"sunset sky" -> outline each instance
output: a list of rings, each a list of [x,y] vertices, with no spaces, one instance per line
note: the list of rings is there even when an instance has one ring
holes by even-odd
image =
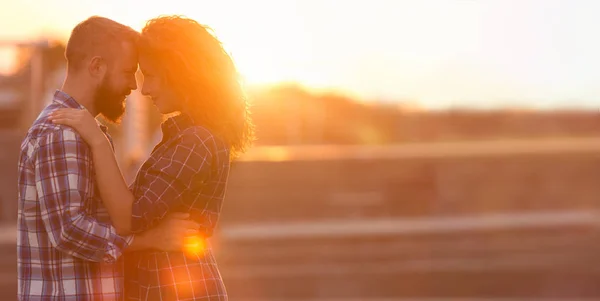
[[[163,14],[183,14],[213,27],[232,54],[249,84],[259,84],[294,81],[309,87],[339,90],[362,99],[390,101],[407,100],[415,101],[426,107],[437,108],[457,105],[478,107],[499,106],[515,106],[539,108],[566,106],[600,107],[600,0],[411,0],[280,0],[200,1],[178,0],[161,1],[33,0],[0,0],[0,39],[25,40],[50,35],[66,39],[72,27],[78,22],[94,14],[105,16],[138,29],[142,28],[145,20]],[[10,67],[10,50],[0,48],[0,71]]]

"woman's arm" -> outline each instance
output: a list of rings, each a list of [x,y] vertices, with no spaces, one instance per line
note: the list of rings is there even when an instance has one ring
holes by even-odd
[[[91,147],[94,166],[96,174],[95,176],[102,200],[111,218],[113,224],[119,234],[139,233],[157,224],[167,214],[182,202],[185,192],[190,191],[195,183],[200,182],[207,178],[211,171],[212,154],[207,145],[214,144],[212,135],[204,131],[200,133],[193,131],[183,135],[145,172],[143,184],[138,189],[140,195],[135,195],[130,192],[127,186],[116,161],[112,148],[106,136],[99,128],[91,114],[84,110],[68,109],[58,109],[51,118],[53,122],[68,125],[74,127]]]
[[[126,235],[131,233],[132,205],[134,201],[134,196],[129,189],[119,168],[110,143],[104,134],[104,139],[99,139],[90,144],[96,175],[95,176],[101,198],[110,216],[112,222],[118,233],[122,235]]]
[[[53,112],[49,117],[52,122],[69,126],[74,128],[88,144],[91,148],[92,152],[93,163],[95,168],[95,178],[102,201],[108,212],[114,227],[119,235],[127,235],[131,233],[132,205],[134,201],[134,196],[129,190],[122,174],[119,168],[111,145],[107,137],[99,127],[95,118],[86,110],[63,108]]]

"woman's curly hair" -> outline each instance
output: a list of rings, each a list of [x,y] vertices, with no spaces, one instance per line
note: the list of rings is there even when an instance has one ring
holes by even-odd
[[[184,112],[192,117],[196,123],[206,127],[223,140],[230,148],[232,160],[247,150],[254,139],[254,127],[251,119],[248,102],[241,83],[239,74],[231,57],[225,50],[221,42],[211,33],[212,29],[193,20],[182,16],[161,16],[148,21],[141,32],[140,51],[148,55],[158,63],[163,79],[177,94],[181,99]]]

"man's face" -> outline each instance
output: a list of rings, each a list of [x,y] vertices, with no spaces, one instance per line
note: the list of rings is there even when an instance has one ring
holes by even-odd
[[[137,70],[138,59],[135,47],[129,43],[122,44],[122,51],[115,51],[115,56],[111,61],[103,78],[96,90],[94,101],[94,106],[98,113],[103,115],[108,120],[114,122],[118,122],[123,114],[125,109],[125,102],[126,96],[130,94],[132,90],[137,89],[135,74]]]

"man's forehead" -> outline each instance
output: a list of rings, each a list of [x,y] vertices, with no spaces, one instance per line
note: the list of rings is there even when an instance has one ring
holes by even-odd
[[[132,52],[137,53],[137,47],[135,43],[131,41],[129,41],[125,40],[127,41],[122,41],[120,47],[121,45],[121,50],[128,52]]]
[[[131,42],[127,42],[125,41],[121,43],[120,51],[117,51],[115,54],[119,60],[125,64],[135,66],[137,69],[138,59],[138,51],[136,46]]]

